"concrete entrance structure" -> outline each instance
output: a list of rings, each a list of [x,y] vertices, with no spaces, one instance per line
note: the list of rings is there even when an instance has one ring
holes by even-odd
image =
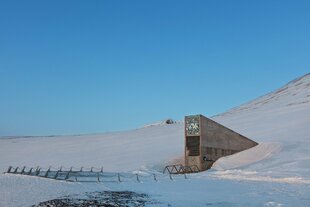
[[[202,171],[209,169],[215,161],[221,157],[229,155],[248,149],[257,145],[257,143],[238,133],[202,115],[193,115],[185,117],[185,166],[189,166],[196,165]]]

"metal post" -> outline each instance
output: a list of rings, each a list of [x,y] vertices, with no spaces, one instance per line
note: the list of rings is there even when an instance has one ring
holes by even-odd
[[[71,168],[69,172],[68,170],[68,173],[66,175],[65,180],[69,179],[69,175],[71,171]]]
[[[12,168],[12,166],[9,166],[8,171],[7,169],[7,173],[10,173]]]
[[[48,177],[48,173],[50,172],[50,167],[46,172],[44,176],[44,177]]]
[[[154,180],[157,182],[158,181],[154,172],[153,177],[154,175]]]
[[[176,166],[174,164],[174,168],[176,171],[176,173],[180,173],[179,172]],[[173,167],[172,170],[173,172]]]
[[[120,175],[118,172],[118,181],[121,182]]]
[[[25,170],[26,166],[24,166],[21,172],[21,174],[23,174]]]
[[[164,169],[163,173],[164,175],[167,168],[167,165]]]
[[[184,175],[185,179],[187,179],[187,176],[185,172]]]
[[[34,168],[31,168],[28,173],[28,175],[31,175],[31,173],[33,169]]]
[[[97,172],[97,179],[99,183],[100,181],[99,172],[98,174]]]
[[[57,179],[58,175],[60,171],[61,170],[58,170],[55,175],[54,178],[55,179]]]
[[[136,174],[137,181],[140,182],[138,174]]]
[[[67,174],[65,178],[65,180],[69,179],[69,176],[72,171],[72,168],[74,167],[71,167]]]
[[[36,170],[36,176],[38,176],[40,174],[41,168],[38,168],[38,170]]]

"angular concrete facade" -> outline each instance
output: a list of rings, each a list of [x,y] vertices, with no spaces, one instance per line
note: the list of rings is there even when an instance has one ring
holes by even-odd
[[[229,155],[248,149],[257,145],[257,143],[238,133],[208,118],[201,115],[195,115],[191,116],[185,116],[185,166],[197,165],[201,171],[209,169],[215,161],[221,157]]]

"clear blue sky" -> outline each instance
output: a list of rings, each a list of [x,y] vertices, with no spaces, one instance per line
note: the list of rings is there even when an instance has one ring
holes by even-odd
[[[162,0],[120,1],[116,0],[104,1],[54,1],[28,1],[0,0],[0,136],[13,135],[39,135],[92,133],[131,129],[169,117],[180,120],[186,115],[199,113],[211,116],[225,111],[280,87],[287,82],[310,71],[310,1],[285,1],[281,0],[253,1],[214,1],[180,1]]]

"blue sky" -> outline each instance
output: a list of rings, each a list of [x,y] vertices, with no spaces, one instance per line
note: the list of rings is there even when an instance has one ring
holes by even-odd
[[[154,1],[116,1],[40,1],[6,1],[0,0],[0,136],[13,135],[40,135],[92,133],[131,129],[169,117],[180,120],[186,115],[199,113],[209,116],[215,115],[278,88],[287,82],[310,72],[310,1],[212,1]]]

